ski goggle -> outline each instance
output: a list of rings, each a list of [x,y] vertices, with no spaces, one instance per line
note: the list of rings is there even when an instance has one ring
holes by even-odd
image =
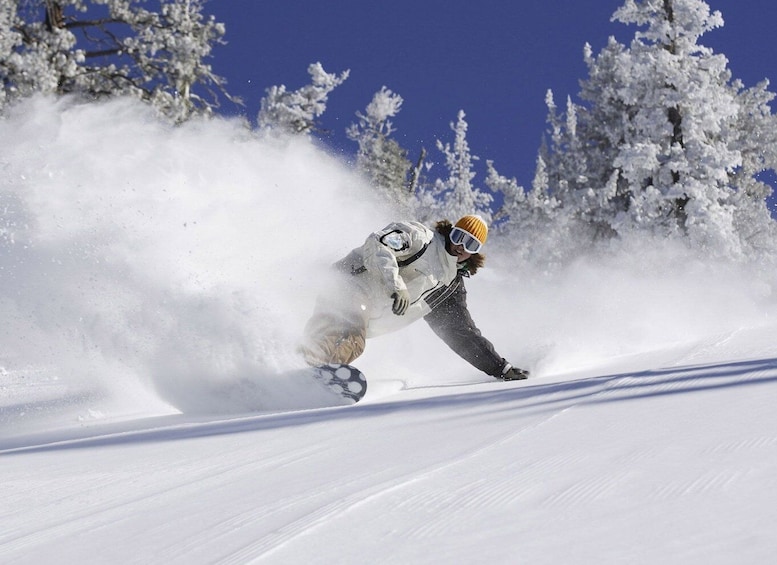
[[[471,254],[478,254],[483,244],[476,238],[466,231],[455,226],[451,231],[449,237],[451,242],[455,245],[462,245],[467,252]]]

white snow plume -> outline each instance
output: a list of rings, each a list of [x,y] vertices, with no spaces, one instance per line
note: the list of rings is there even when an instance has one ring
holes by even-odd
[[[61,383],[88,390],[105,400],[121,401],[130,412],[150,401],[147,392],[149,381],[174,405],[183,404],[185,409],[211,410],[211,391],[229,381],[253,376],[261,380],[295,365],[294,344],[313,303],[322,266],[331,263],[362,241],[366,233],[390,218],[390,213],[373,209],[368,190],[344,164],[305,140],[260,140],[237,121],[212,120],[173,128],[160,124],[142,104],[128,100],[82,105],[69,100],[36,98],[17,107],[0,125],[0,278],[0,316],[0,364],[10,368],[47,366]],[[267,408],[276,408],[288,400],[275,394]]]
[[[544,270],[542,265],[515,265],[508,257],[496,255],[490,261],[497,269],[493,271],[484,270],[482,290],[470,290],[474,309],[487,311],[484,332],[511,336],[503,347],[516,363],[529,365],[537,376],[602,366],[616,359],[662,350],[682,349],[698,343],[715,343],[742,329],[766,324],[775,313],[774,275],[764,271],[757,265],[712,259],[680,242],[643,236],[613,242],[604,249],[595,250],[558,269]],[[510,268],[498,270],[500,262]]]

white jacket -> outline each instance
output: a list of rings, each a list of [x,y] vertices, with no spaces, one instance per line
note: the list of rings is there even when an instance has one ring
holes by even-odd
[[[338,267],[349,276],[353,284],[353,298],[357,300],[367,319],[367,336],[371,337],[400,329],[428,314],[432,309],[425,299],[444,289],[457,277],[457,258],[447,253],[443,236],[418,222],[395,222],[370,235],[362,246],[352,251],[348,256],[338,263]],[[392,313],[392,293],[406,288],[410,298],[410,305],[404,315],[399,316]]]

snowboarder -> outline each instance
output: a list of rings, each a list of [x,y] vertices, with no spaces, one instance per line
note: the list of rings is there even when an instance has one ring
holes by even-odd
[[[488,234],[487,224],[479,216],[466,215],[453,224],[446,220],[438,222],[433,230],[416,221],[398,221],[368,236],[364,244],[336,263],[337,279],[319,298],[313,315],[305,329],[305,340],[301,349],[307,363],[313,365],[328,363],[350,363],[364,352],[366,339],[402,328],[423,317],[434,331],[450,348],[476,368],[498,379],[507,380],[527,379],[529,372],[513,366],[497,354],[491,342],[481,335],[467,309],[464,278],[475,274],[484,264],[484,256],[480,253]]]

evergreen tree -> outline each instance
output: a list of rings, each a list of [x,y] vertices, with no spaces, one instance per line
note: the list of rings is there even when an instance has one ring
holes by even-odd
[[[498,231],[508,236],[513,240],[524,239],[530,234],[538,234],[544,232],[559,221],[559,201],[549,194],[546,168],[543,160],[540,156],[537,160],[535,176],[531,190],[527,191],[519,185],[515,178],[507,178],[498,173],[491,160],[487,160],[487,177],[485,181],[486,186],[494,193],[500,193],[504,196],[502,205],[492,219],[498,227]]]
[[[741,166],[728,172],[730,185],[737,190],[734,195],[734,227],[749,248],[770,252],[777,250],[777,222],[773,221],[766,205],[767,199],[772,195],[772,187],[757,178],[759,174],[769,170],[774,171],[777,163],[777,116],[771,113],[770,103],[776,95],[767,90],[769,82],[765,81],[752,88],[746,90],[738,80],[731,84],[738,101],[737,128],[732,130],[732,144],[740,153],[742,157]]]
[[[491,211],[492,195],[477,188],[471,183],[474,178],[473,161],[479,158],[471,154],[466,137],[468,127],[464,111],[460,109],[456,123],[449,125],[455,134],[453,144],[437,141],[437,148],[444,155],[447,174],[445,179],[436,179],[433,187],[425,189],[420,196],[419,211],[424,218],[440,217],[452,219],[475,213],[481,215],[488,224],[491,220]]]
[[[587,45],[584,53],[590,76],[582,84],[581,98],[588,104],[568,106],[566,124],[556,115],[551,120],[554,126],[548,172],[551,188],[565,207],[573,208],[577,217],[597,227],[597,232],[625,233],[632,230],[648,230],[662,235],[681,234],[701,246],[739,256],[751,243],[743,229],[770,234],[773,228],[765,208],[766,186],[754,179],[759,170],[776,168],[774,151],[763,152],[763,140],[775,140],[775,123],[766,103],[770,98],[763,87],[745,91],[737,81],[732,84],[726,58],[697,42],[703,34],[723,25],[722,16],[701,0],[627,0],[612,19],[641,27],[628,48],[612,39],[597,57]]]
[[[9,97],[9,92],[13,93],[14,85],[10,83],[9,79],[13,71],[12,62],[15,51],[22,43],[22,35],[18,32],[19,24],[17,10],[17,0],[0,0],[0,111],[1,113]]]
[[[611,185],[605,177],[597,178],[597,170],[589,168],[589,161],[602,163],[600,155],[591,155],[585,142],[578,133],[578,112],[583,112],[584,108],[577,106],[568,97],[565,114],[559,115],[553,98],[552,90],[546,93],[546,104],[548,108],[549,139],[550,145],[543,144],[538,159],[538,175],[535,179],[535,185],[540,180],[547,191],[552,193],[557,204],[563,202],[565,219],[583,224],[592,236],[596,238],[613,234],[609,224],[612,213]],[[594,191],[591,187],[605,187]]]
[[[192,115],[211,113],[214,107],[218,106],[218,98],[213,89],[217,89],[228,98],[234,100],[226,92],[224,80],[213,73],[211,66],[204,62],[210,55],[214,45],[221,42],[225,32],[224,25],[216,22],[213,16],[205,17],[203,12],[205,0],[168,0],[161,3],[159,14],[145,15],[140,26],[134,24],[135,33],[124,41],[123,49],[143,73],[143,84],[154,85],[143,93],[162,112],[180,122]],[[212,101],[205,100],[194,87],[199,85],[207,87]]]
[[[79,74],[79,65],[85,61],[85,51],[76,48],[76,36],[65,27],[61,5],[50,2],[41,2],[32,8],[29,4],[20,4],[18,0],[0,0],[0,20],[3,24],[1,31],[0,69],[5,100],[11,100],[38,92],[47,93],[64,93],[64,84],[70,84]]]
[[[258,117],[259,128],[266,130],[278,131],[294,134],[306,134],[320,129],[316,120],[325,111],[329,93],[346,80],[349,75],[349,69],[338,75],[326,73],[321,64],[317,62],[308,66],[308,72],[311,78],[311,83],[295,91],[287,91],[285,85],[273,86],[267,89],[267,93],[261,102],[261,107]]]
[[[509,247],[509,252],[513,259],[527,261],[548,266],[561,263],[570,256],[570,242],[575,242],[570,233],[570,224],[557,198],[549,194],[549,186],[546,166],[541,155],[537,160],[535,175],[531,189],[527,191],[517,183],[515,178],[507,178],[499,174],[491,160],[487,161],[487,177],[485,183],[490,190],[503,195],[503,204],[494,216],[494,223],[498,234],[503,237],[498,240]]]
[[[403,99],[384,86],[373,97],[364,114],[357,112],[358,122],[347,129],[347,136],[358,143],[357,168],[366,175],[375,189],[384,197],[401,209],[408,209],[411,195],[407,188],[407,175],[411,165],[407,157],[407,151],[389,136],[395,131],[390,120],[400,111]]]
[[[11,99],[39,92],[49,94],[78,94],[92,99],[106,96],[131,95],[151,103],[162,113],[178,123],[194,115],[210,114],[219,104],[219,93],[231,99],[224,88],[224,81],[205,63],[214,45],[222,41],[224,25],[203,14],[204,0],[158,0],[158,12],[147,10],[141,0],[31,0],[22,4],[15,0],[0,0],[0,23],[10,24],[0,40],[0,72],[4,98]]]

